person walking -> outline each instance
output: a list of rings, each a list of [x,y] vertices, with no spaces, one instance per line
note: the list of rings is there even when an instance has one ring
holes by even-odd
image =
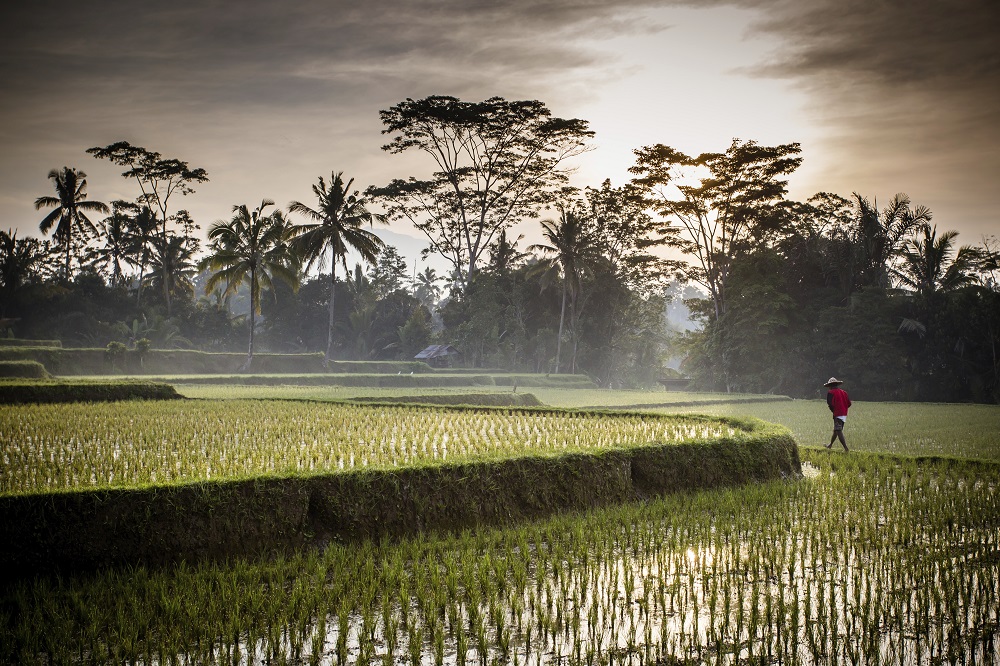
[[[844,382],[832,377],[823,385],[829,389],[827,396],[827,404],[833,415],[833,434],[830,441],[825,447],[830,448],[838,438],[845,451],[849,451],[843,432],[849,408],[852,404],[847,392],[839,387]]]

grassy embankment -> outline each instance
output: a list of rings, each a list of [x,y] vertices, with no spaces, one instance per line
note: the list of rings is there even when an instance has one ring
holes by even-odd
[[[0,346],[0,361],[30,360],[42,363],[51,374],[63,376],[90,375],[111,375],[222,374],[236,373],[246,360],[246,353],[205,352],[193,350],[164,350],[154,349],[141,353],[131,349],[118,356],[110,356],[104,348],[67,348],[43,346]],[[360,362],[336,361],[324,368],[322,353],[288,354],[257,353],[254,358],[253,371],[257,373],[296,373],[301,374],[335,372],[346,373],[412,373],[432,372],[432,368],[423,362],[383,361]]]
[[[50,376],[43,365],[37,361],[23,360],[17,360],[13,361],[0,361],[0,378],[19,378],[42,379],[47,378]]]
[[[32,404],[79,402],[110,402],[130,400],[177,400],[183,397],[169,384],[138,380],[109,379],[91,380],[44,379],[40,380],[0,379],[0,404]]]

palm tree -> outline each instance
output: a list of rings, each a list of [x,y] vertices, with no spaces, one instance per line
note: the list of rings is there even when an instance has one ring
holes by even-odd
[[[109,209],[104,203],[86,200],[86,174],[73,168],[64,167],[60,170],[54,168],[48,175],[56,190],[56,196],[40,196],[35,201],[35,209],[56,208],[44,218],[39,226],[42,233],[47,233],[55,225],[54,239],[65,246],[65,259],[64,276],[67,281],[70,276],[70,265],[74,231],[84,234],[97,230],[85,213],[89,211],[108,213]]]
[[[444,278],[438,276],[435,269],[427,267],[424,271],[416,275],[414,283],[414,296],[429,309],[433,308],[436,303],[441,293],[442,289],[437,283]]]
[[[121,200],[112,201],[111,214],[99,223],[99,232],[104,241],[104,245],[95,251],[96,257],[95,266],[104,268],[110,272],[111,282],[112,287],[117,286],[123,275],[123,264],[128,263],[134,243],[130,230],[131,217],[137,209],[137,205]]]
[[[367,209],[368,202],[359,196],[358,191],[350,192],[353,179],[344,184],[343,172],[331,173],[331,180],[328,185],[321,176],[312,189],[318,200],[318,206],[314,209],[298,201],[291,202],[288,207],[289,212],[301,214],[312,222],[293,227],[294,239],[291,244],[295,253],[306,265],[306,271],[329,252],[331,269],[330,297],[328,307],[328,340],[324,361],[327,365],[332,357],[335,316],[336,264],[339,259],[347,272],[346,255],[349,248],[354,248],[367,263],[373,263],[384,244],[376,235],[362,228],[362,224],[370,224],[375,220],[384,221],[384,216],[371,213]]]
[[[38,274],[37,268],[42,266],[48,256],[46,244],[34,238],[17,239],[17,231],[0,231],[0,318],[5,317],[7,305],[12,303],[12,297],[19,288]]]
[[[976,282],[975,270],[978,254],[975,248],[968,246],[962,246],[955,252],[955,241],[959,232],[952,230],[945,232],[938,238],[936,226],[924,225],[922,229],[922,238],[914,238],[908,241],[902,250],[900,267],[893,271],[900,283],[913,290],[926,299],[938,293],[951,291]]]
[[[912,207],[909,198],[904,194],[897,194],[883,211],[879,212],[877,204],[855,193],[855,213],[854,246],[851,258],[854,288],[858,289],[866,287],[888,288],[894,260],[900,253],[908,237],[922,226],[928,224],[932,217],[931,211],[923,206]]]
[[[225,282],[225,294],[235,293],[242,284],[248,283],[250,292],[249,335],[248,356],[240,371],[249,370],[253,360],[255,319],[260,312],[260,295],[262,290],[272,288],[274,278],[282,279],[293,287],[297,285],[298,263],[288,244],[291,228],[279,209],[265,216],[264,209],[275,204],[272,200],[264,199],[258,208],[250,212],[246,205],[234,206],[234,215],[230,221],[217,221],[208,232],[210,254],[200,263],[199,268],[215,271],[205,284],[205,294],[211,293],[219,285]]]
[[[167,308],[166,317],[171,317],[171,296],[193,296],[194,286],[192,281],[195,271],[193,259],[194,252],[187,238],[170,234],[165,239],[159,235],[152,240],[152,259],[150,263],[151,269],[148,278],[151,286],[159,289],[168,297],[166,301]]]
[[[543,289],[554,281],[561,271],[562,277],[562,294],[556,356],[555,373],[559,374],[561,357],[561,344],[563,336],[567,296],[570,298],[571,324],[575,338],[576,316],[576,300],[580,292],[582,271],[588,262],[599,254],[596,239],[589,233],[586,223],[582,216],[562,208],[558,222],[550,220],[542,221],[543,236],[549,244],[534,244],[527,249],[553,255],[541,263]],[[571,370],[575,373],[575,346]]]
[[[136,213],[129,221],[129,233],[132,241],[130,250],[133,257],[132,262],[138,266],[139,270],[137,292],[137,307],[141,304],[141,300],[146,269],[153,252],[153,241],[159,228],[159,221],[155,212],[147,205],[141,205]]]

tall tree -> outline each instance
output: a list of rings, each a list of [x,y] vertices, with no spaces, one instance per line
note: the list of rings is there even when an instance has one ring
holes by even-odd
[[[868,287],[884,289],[890,287],[894,261],[901,253],[909,237],[932,219],[931,211],[923,206],[912,206],[909,197],[898,193],[880,213],[876,203],[854,192],[855,211],[854,250],[851,263],[854,289],[859,290]]]
[[[414,281],[413,294],[428,310],[432,310],[435,306],[441,294],[442,289],[438,284],[443,278],[439,276],[434,268],[426,267],[425,270],[417,274]]]
[[[369,277],[376,295],[380,299],[398,290],[403,289],[407,279],[407,265],[405,260],[400,254],[397,248],[391,245],[386,245],[381,249],[376,262],[369,268]]]
[[[279,209],[265,215],[264,210],[275,203],[265,198],[252,213],[245,205],[234,206],[232,220],[215,222],[208,232],[210,254],[200,263],[199,269],[214,271],[205,286],[205,294],[210,293],[223,283],[227,294],[235,293],[243,283],[249,286],[250,298],[248,358],[239,371],[247,371],[253,362],[256,315],[260,313],[260,298],[262,290],[271,288],[275,277],[293,285],[297,284],[298,266],[295,256],[291,251],[288,242],[291,235],[290,226]]]
[[[941,292],[948,292],[975,282],[977,266],[981,253],[971,246],[962,246],[956,250],[955,242],[959,232],[953,230],[947,231],[938,236],[936,227],[925,223],[920,230],[920,235],[907,241],[901,252],[901,265],[892,272],[901,284],[913,290],[923,298],[928,299]]]
[[[86,152],[99,159],[106,159],[114,164],[127,168],[121,175],[128,179],[134,179],[139,186],[141,192],[140,203],[158,211],[162,222],[160,236],[161,242],[166,243],[168,231],[168,222],[172,219],[169,213],[169,203],[172,196],[179,193],[182,197],[194,192],[194,184],[208,182],[207,172],[202,168],[191,168],[187,162],[174,158],[163,158],[161,154],[139,146],[135,146],[126,141],[119,141],[104,147],[89,148]],[[164,297],[169,311],[170,303],[170,292],[164,292]],[[168,281],[165,275],[162,284],[166,286]]]
[[[32,237],[18,239],[16,231],[0,231],[0,297],[0,317],[4,317],[7,313],[7,308],[19,288],[37,275],[37,270],[45,261],[48,255],[48,251],[45,243]]]
[[[414,150],[430,155],[436,170],[426,179],[397,180],[371,191],[387,203],[390,217],[410,220],[430,241],[428,250],[439,253],[450,262],[467,289],[495,235],[522,219],[537,217],[537,207],[553,200],[553,189],[568,180],[564,161],[585,151],[585,142],[594,135],[585,120],[554,118],[548,108],[540,101],[509,101],[496,96],[481,102],[465,102],[453,97],[433,96],[418,100],[409,99],[379,113],[387,133],[394,137],[383,149],[394,155]]]
[[[665,227],[667,243],[694,258],[682,269],[686,277],[706,288],[712,301],[715,320],[725,313],[727,283],[733,259],[747,253],[770,232],[774,230],[780,220],[778,205],[785,197],[787,181],[782,178],[793,172],[801,163],[799,143],[790,143],[771,147],[736,139],[724,153],[705,153],[693,158],[661,143],[636,150],[636,164],[629,170],[637,176],[632,182],[644,191],[650,203],[667,221],[679,225]]]
[[[56,190],[56,196],[40,196],[35,201],[35,209],[54,208],[40,223],[39,228],[45,234],[55,225],[54,240],[65,247],[64,279],[70,280],[71,255],[74,242],[73,233],[83,235],[96,232],[96,227],[87,216],[87,212],[109,213],[107,205],[101,202],[87,200],[87,182],[85,173],[69,167],[64,167],[60,170],[54,168],[48,175]]]
[[[298,201],[290,202],[288,212],[301,214],[312,222],[293,227],[292,249],[305,262],[307,270],[316,262],[329,255],[330,263],[330,292],[328,316],[328,336],[324,362],[328,364],[332,358],[335,326],[336,265],[339,260],[347,272],[346,255],[349,249],[354,249],[366,262],[373,263],[384,244],[375,234],[362,228],[364,224],[385,220],[382,216],[369,212],[367,200],[359,196],[359,191],[351,192],[353,178],[345,183],[342,172],[332,173],[329,184],[321,176],[318,183],[312,187],[318,202],[317,208],[313,208]]]
[[[543,286],[552,282],[557,274],[561,273],[562,290],[555,366],[554,373],[559,374],[561,363],[561,350],[567,301],[568,295],[570,307],[570,326],[574,343],[574,350],[571,366],[571,374],[576,372],[577,330],[578,313],[577,303],[581,288],[581,275],[587,263],[598,256],[598,250],[595,239],[586,222],[586,217],[563,206],[558,221],[546,220],[541,222],[543,237],[548,243],[529,246],[528,250],[541,252],[552,256],[547,262],[542,262],[541,267],[548,269],[542,272]]]
[[[593,234],[602,254],[616,275],[632,289],[644,294],[654,291],[659,293],[666,285],[664,281],[670,271],[677,271],[681,266],[680,262],[664,259],[653,252],[654,248],[664,245],[667,241],[659,231],[662,225],[647,212],[647,204],[640,190],[632,186],[615,188],[611,186],[610,180],[605,180],[599,188],[585,188],[587,216],[592,220]]]
[[[112,201],[111,214],[99,223],[99,233],[104,243],[94,251],[95,260],[94,264],[96,268],[105,270],[110,273],[110,283],[113,288],[123,280],[123,265],[129,262],[134,244],[130,229],[131,220],[138,208],[134,203],[121,200]]]

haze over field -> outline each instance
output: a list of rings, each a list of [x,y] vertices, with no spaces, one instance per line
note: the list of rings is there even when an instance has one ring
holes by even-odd
[[[661,141],[693,154],[726,148],[734,136],[772,144],[801,141],[805,164],[791,179],[791,196],[802,199],[819,190],[887,199],[900,190],[935,212],[935,223],[961,231],[965,243],[995,232],[1000,132],[1000,62],[995,45],[1000,9],[993,1],[868,3],[857,0],[690,2],[560,0],[504,3],[431,0],[412,2],[173,3],[154,7],[117,2],[92,6],[58,0],[14,5],[2,10],[7,35],[0,47],[0,142],[0,199],[6,214],[1,226],[37,236],[41,217],[31,204],[51,188],[45,177],[50,169],[73,165],[89,173],[91,199],[135,198],[134,185],[118,177],[120,169],[87,156],[83,150],[123,139],[207,169],[211,180],[181,203],[203,227],[228,215],[232,204],[307,199],[316,176],[343,169],[363,186],[423,171],[425,164],[382,153],[378,112],[405,98],[441,94],[472,100],[494,96],[543,100],[556,116],[584,118],[597,133],[593,151],[579,159],[575,185],[623,184],[637,147]],[[393,231],[419,235],[400,226]]]

